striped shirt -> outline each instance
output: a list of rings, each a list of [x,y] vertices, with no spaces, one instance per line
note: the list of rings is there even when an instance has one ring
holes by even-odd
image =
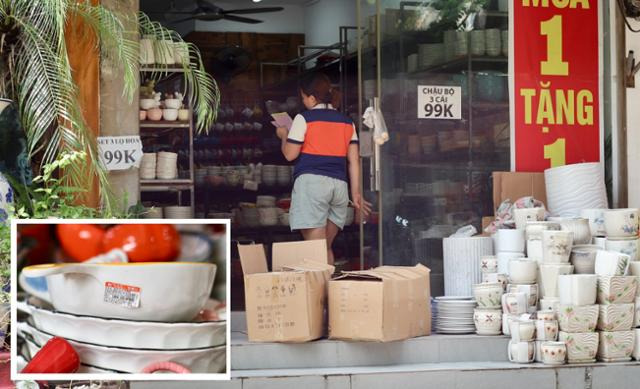
[[[294,169],[294,179],[303,174],[317,174],[347,181],[347,156],[349,145],[358,143],[358,137],[352,120],[336,110],[331,105],[319,104],[312,109],[295,116],[287,141],[291,143],[302,145],[301,152]]]

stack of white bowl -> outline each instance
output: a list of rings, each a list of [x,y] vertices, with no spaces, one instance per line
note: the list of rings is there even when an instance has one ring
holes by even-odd
[[[542,241],[542,261],[539,266],[540,308],[543,310],[556,310],[560,302],[558,287],[558,280],[559,276],[573,273],[574,266],[569,263],[570,259],[573,242],[573,232],[560,230],[547,230],[541,231]]]
[[[508,57],[509,53],[509,32],[508,30],[504,30],[502,31],[501,32],[501,37],[502,55],[506,57]]]
[[[498,335],[502,334],[502,318],[503,312],[501,308],[500,303],[504,290],[503,283],[496,280],[496,282],[485,282],[474,286],[473,290],[478,305],[474,310],[474,323],[477,335]],[[492,255],[485,255],[480,258],[480,267],[484,279],[486,274],[497,274],[498,259]],[[490,294],[492,298],[488,298]]]
[[[437,43],[433,44],[418,44],[418,66],[421,68],[432,66],[443,62],[445,57],[445,47],[443,43]]]
[[[485,30],[474,30],[470,32],[470,53],[475,56],[484,56],[486,52],[486,47]]]
[[[455,46],[454,56],[459,57],[468,55],[469,50],[469,46],[468,31],[455,31],[455,41],[454,48]]]
[[[277,182],[277,166],[275,165],[264,165],[262,168],[262,175],[261,179],[262,183],[268,186],[275,186]]]
[[[145,180],[156,179],[156,165],[157,157],[156,153],[143,153],[140,168],[140,178]]]
[[[192,207],[188,206],[168,206],[164,208],[164,217],[168,219],[191,219],[194,217]]]
[[[500,56],[502,52],[502,46],[501,31],[498,29],[485,29],[486,52],[488,56],[494,56],[492,57]]]
[[[471,297],[463,296],[440,296],[435,298],[435,315],[434,320],[436,332],[444,334],[461,334],[472,333],[475,331],[474,320],[474,309],[476,302]]]
[[[157,157],[156,170],[156,175],[158,179],[173,179],[177,178],[177,160],[178,154],[169,152],[159,152]]]
[[[276,180],[278,185],[282,186],[286,186],[290,184],[291,183],[292,173],[291,167],[287,165],[281,165],[276,167]]]
[[[566,165],[545,170],[545,180],[547,200],[547,206],[552,215],[562,217],[578,217],[583,209],[603,208],[607,208],[607,197],[604,176],[604,168],[602,164],[598,163],[582,163],[580,164]]]

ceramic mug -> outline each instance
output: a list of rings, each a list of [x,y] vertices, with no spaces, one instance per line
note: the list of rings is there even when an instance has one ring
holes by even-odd
[[[622,253],[601,250],[596,253],[595,268],[595,273],[600,276],[621,276],[626,274],[630,260],[630,256]]]
[[[502,304],[502,308],[505,313],[514,314],[520,314],[527,313],[529,305],[528,304],[528,297],[526,293],[522,292],[514,292],[512,293],[507,293],[503,294],[501,300]]]
[[[638,216],[639,216],[637,208],[629,208],[625,209],[618,209],[608,210],[604,212],[604,219],[606,234],[608,238],[629,238],[638,236]]]
[[[507,292],[512,293],[525,293],[527,296],[529,310],[537,308],[539,293],[539,289],[538,284],[511,284],[507,286]]]
[[[517,259],[525,257],[524,252],[497,252],[498,266],[498,273],[505,273],[505,274],[509,272],[509,262],[513,259]]]
[[[539,310],[536,315],[538,320],[549,321],[556,321],[557,319],[556,311],[554,310],[546,309],[548,310]]]
[[[559,329],[559,325],[557,320],[543,320],[539,319],[535,321],[536,329],[536,340],[553,341],[557,339]]]
[[[506,287],[508,283],[508,278],[506,274],[500,273],[482,273],[482,282],[485,283],[499,283],[503,286],[503,290],[506,290]]]
[[[536,261],[530,259],[522,258],[517,259],[511,259],[508,266],[509,272],[509,278],[511,283],[518,284],[531,284],[535,283],[537,276],[537,271],[538,265]]]
[[[525,246],[524,231],[516,229],[500,229],[496,231],[497,237],[497,243],[496,252],[524,252]]]
[[[628,239],[613,239],[607,238],[605,242],[605,249],[608,251],[612,251],[621,253],[626,254],[630,256],[630,261],[638,261],[638,249],[640,240],[636,238]]]
[[[498,269],[498,261],[496,256],[490,255],[492,256],[481,256],[481,272],[484,273],[497,273]]]
[[[512,339],[515,342],[530,341],[534,340],[535,334],[536,325],[534,320],[528,319],[521,319],[513,320],[510,323],[510,331]]]
[[[564,305],[571,305],[582,306],[595,304],[597,296],[598,278],[595,274],[573,274],[571,275],[558,275],[558,288],[560,303]]]
[[[593,237],[606,235],[606,231],[604,223],[604,213],[607,209],[598,208],[600,209],[582,209],[580,216],[589,220],[589,225],[591,233]]]
[[[535,342],[518,342],[511,339],[508,346],[508,357],[510,362],[521,363],[532,363],[535,359]]]
[[[567,354],[567,350],[565,342],[548,341],[542,343],[540,349],[542,353],[542,363],[552,365],[557,365],[564,364]]]
[[[545,209],[540,207],[536,208],[517,208],[513,210],[516,227],[516,229],[524,230],[526,228],[527,222],[544,221],[545,215]]]
[[[546,230],[542,232],[543,254],[543,262],[548,263],[565,263],[569,262],[571,250],[573,243],[573,232],[569,231],[552,231]]]

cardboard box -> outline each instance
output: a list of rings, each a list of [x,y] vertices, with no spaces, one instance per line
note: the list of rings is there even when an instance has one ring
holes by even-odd
[[[493,196],[494,212],[504,200],[509,199],[514,202],[520,198],[527,196],[531,196],[547,205],[546,191],[544,173],[508,172],[493,172]]]
[[[329,282],[328,294],[329,308],[329,338],[336,339],[371,341],[392,341],[431,334],[430,283],[430,270],[423,265],[419,264],[413,267],[385,266],[366,271],[346,272]]]
[[[281,271],[268,272],[267,261],[263,245],[237,245],[244,275],[246,320],[249,340],[259,342],[304,342],[324,336],[326,327],[325,312],[327,284],[334,270],[333,266],[328,265],[326,242],[322,240],[298,242],[274,243],[272,247],[272,258],[273,268]]]

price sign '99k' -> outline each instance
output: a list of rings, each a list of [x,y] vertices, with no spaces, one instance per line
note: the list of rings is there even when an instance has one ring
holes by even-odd
[[[512,166],[513,170],[534,172],[567,164],[602,161],[601,98],[600,7],[597,0],[513,0],[511,11],[511,41],[513,45],[511,71],[513,86],[511,90]]]

